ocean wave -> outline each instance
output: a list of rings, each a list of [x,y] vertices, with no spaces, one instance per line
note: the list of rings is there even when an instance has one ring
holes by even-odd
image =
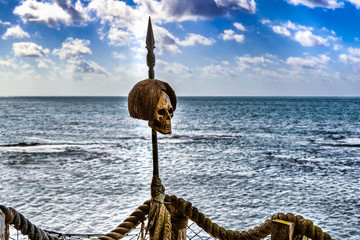
[[[183,136],[177,135],[175,135],[169,138],[170,139],[182,140],[192,142],[211,141],[234,140],[242,138],[242,136],[238,135],[181,135]]]
[[[342,139],[338,141],[336,140],[338,139],[331,139],[336,141],[326,141],[321,143],[321,145],[336,147],[344,147],[359,148],[360,146],[360,139],[358,138],[344,138],[346,139]]]
[[[37,146],[44,145],[44,144],[37,142],[25,143],[27,142],[19,142],[21,143],[11,144],[0,145],[0,147],[26,147]]]
[[[0,156],[4,165],[28,165],[30,164],[33,165],[45,164],[51,162],[55,160],[59,162],[67,162],[76,160],[77,161],[90,161],[99,159],[108,158],[111,154],[104,152],[93,151],[89,151],[79,148],[66,148],[62,150],[55,152],[54,151],[50,152],[46,151],[36,152],[28,152],[24,151],[18,152],[9,152],[1,153]]]
[[[314,131],[315,136],[316,135],[319,135],[324,136],[325,139],[334,140],[343,140],[345,139],[352,134],[351,132],[343,131],[326,131],[320,130],[322,131]]]
[[[324,144],[328,146],[339,147],[350,147],[359,148],[360,146],[360,144],[348,144],[345,143],[341,144]]]

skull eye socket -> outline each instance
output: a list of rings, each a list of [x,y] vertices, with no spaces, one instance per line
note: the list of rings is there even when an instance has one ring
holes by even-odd
[[[159,109],[158,112],[159,115],[164,115],[165,113],[165,109]]]
[[[173,108],[170,108],[168,112],[170,113],[168,114],[172,114],[173,112]]]

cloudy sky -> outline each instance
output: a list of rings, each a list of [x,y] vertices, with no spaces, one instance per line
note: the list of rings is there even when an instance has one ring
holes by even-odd
[[[156,57],[155,78],[168,82],[175,90],[178,96],[360,96],[360,0],[152,0],[0,0],[0,96],[126,96],[136,82],[147,78],[145,39],[148,17],[152,18],[156,44],[155,53]]]

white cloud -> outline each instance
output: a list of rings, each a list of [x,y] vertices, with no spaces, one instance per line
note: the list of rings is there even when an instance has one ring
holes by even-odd
[[[205,79],[223,77],[223,78],[226,77],[231,76],[229,77],[233,78],[237,76],[236,71],[229,63],[225,62],[221,63],[223,64],[213,64],[205,66],[201,69],[202,74]]]
[[[246,29],[243,25],[243,24],[236,22],[233,24],[236,29],[240,31],[246,31]]]
[[[288,36],[287,37],[291,36],[291,34],[287,29],[286,27],[280,26],[273,26],[272,28],[274,32],[284,36]]]
[[[213,39],[209,39],[201,35],[192,33],[189,33],[183,41],[178,41],[178,44],[182,46],[192,46],[198,44],[207,45],[211,45],[216,41]]]
[[[126,56],[124,54],[117,52],[113,52],[113,57],[116,59],[126,59]]]
[[[171,21],[178,22],[191,20],[206,19],[211,19],[215,17],[227,16],[229,13],[229,11],[246,11],[250,13],[255,13],[256,9],[256,5],[255,0],[199,0],[196,1],[192,0],[161,0],[163,1],[146,0],[146,5],[152,6],[155,12],[161,16],[161,19],[166,22]],[[156,5],[154,8],[154,2],[158,3],[159,7]],[[136,0],[135,2],[139,3],[144,1]],[[151,16],[155,16],[152,13]]]
[[[23,30],[18,24],[17,26],[11,27],[7,29],[5,33],[2,37],[2,39],[15,38],[19,39],[24,38],[29,38],[30,36],[27,32],[23,31]]]
[[[44,23],[51,27],[53,27],[61,23],[68,25],[72,25],[76,21],[80,21],[84,20],[84,17],[76,8],[80,8],[78,9],[83,11],[83,8],[80,1],[77,1],[75,9],[75,7],[71,5],[70,1],[64,0],[56,0],[51,2],[42,0],[43,1],[29,0],[25,0],[20,2],[22,3],[14,9],[14,13],[20,16],[23,22],[29,22]]]
[[[359,64],[360,62],[360,48],[347,48],[348,54],[343,54],[339,55],[339,57],[340,61],[345,63],[348,64]]]
[[[54,49],[52,54],[58,55],[61,59],[66,60],[67,64],[67,68],[66,73],[72,73],[75,80],[92,79],[91,74],[94,74],[108,76],[110,75],[103,67],[99,66],[96,62],[84,59],[85,56],[92,54],[92,50],[87,46],[90,45],[90,41],[82,39],[74,39],[70,37],[65,40],[62,44],[61,49]]]
[[[181,51],[178,46],[178,43],[181,41],[177,38],[167,30],[164,28],[154,25],[153,24],[155,39],[155,45],[157,48],[157,53],[160,55],[164,53],[180,53]],[[143,46],[141,49],[144,50]],[[144,44],[142,41],[142,45]]]
[[[261,19],[260,22],[265,25],[267,24],[271,24],[272,22],[268,19]]]
[[[235,79],[240,81],[241,85],[246,85],[246,83],[259,83],[266,82],[275,84],[279,82],[297,83],[301,85],[304,81],[313,82],[313,83],[321,81],[331,81],[337,78],[336,74],[329,67],[329,65],[332,61],[330,57],[326,55],[311,56],[307,54],[300,57],[290,57],[286,59],[281,59],[277,56],[266,54],[261,56],[253,56],[245,55],[236,57],[235,63],[221,63],[217,61],[214,62],[210,65],[205,66],[200,69],[201,71],[202,78],[207,79],[227,79]],[[231,85],[237,85],[236,80]],[[238,76],[242,76],[239,80]],[[257,84],[253,86],[256,87]]]
[[[5,22],[1,20],[0,21],[0,25],[10,26],[12,24],[9,22]]]
[[[78,39],[74,39],[70,37],[65,40],[62,44],[62,48],[60,49],[55,49],[53,50],[53,54],[58,55],[62,59],[79,59],[83,57],[85,55],[91,55],[92,53],[89,47],[87,46],[91,43],[90,42],[89,40]]]
[[[312,32],[307,30],[308,31],[299,31],[295,33],[294,40],[295,40],[301,44],[303,46],[328,46],[329,44],[327,39],[313,34]]]
[[[128,6],[125,2],[110,0],[95,0],[90,3],[88,7],[100,20],[103,25],[110,24],[110,31],[104,33],[105,27],[100,31],[100,35],[106,35],[111,45],[122,46],[129,45],[131,49],[141,53],[144,51],[143,44],[144,46],[143,40],[145,37],[147,26],[147,18],[142,17],[151,15],[156,42],[155,44],[159,52],[156,53],[160,55],[165,52],[174,53],[181,53],[179,46],[190,46],[198,44],[207,45],[212,45],[215,41],[195,33],[188,34],[184,40],[181,40],[175,36],[166,29],[160,25],[165,22],[170,21],[183,21],[178,17],[173,17],[167,16],[168,12],[162,10],[164,5],[173,8],[175,7],[171,4],[179,5],[184,3],[166,1],[160,2],[152,0],[141,1],[139,0],[134,1],[136,5],[134,7]],[[120,30],[114,26],[121,26]],[[187,9],[189,6],[184,5]]]
[[[273,61],[262,56],[258,57],[243,56],[241,57],[237,57],[236,60],[238,67],[241,71],[252,67],[257,65],[261,65],[265,66],[268,63],[273,63]]]
[[[129,45],[129,44],[131,40],[131,36],[129,32],[121,30],[122,29],[116,28],[111,28],[109,32],[108,37],[110,41],[110,45],[119,46],[124,46]]]
[[[335,44],[333,48],[334,51],[338,51],[338,50],[342,49],[342,46],[338,44]]]
[[[164,53],[180,53],[181,51],[178,46],[193,46],[198,44],[205,45],[211,45],[216,41],[213,39],[204,37],[204,36],[198,34],[190,33],[186,36],[184,40],[180,40],[180,39],[176,37],[167,30],[164,28],[154,25],[155,45],[157,47],[158,51],[157,53],[160,55]],[[143,44],[142,40],[140,44]],[[144,49],[143,47],[142,50]]]
[[[354,48],[350,47],[349,49],[348,47],[348,51],[351,55],[358,56],[360,57],[360,48]]]
[[[13,59],[9,59],[5,60],[0,59],[0,67],[12,68],[14,69],[18,68],[18,66]]]
[[[225,33],[221,34],[222,39],[226,41],[230,40],[234,40],[240,43],[243,43],[245,39],[244,35],[243,34],[239,35],[241,34],[235,34],[235,32],[233,30],[229,29],[228,30],[224,30],[224,32]]]
[[[135,8],[133,8],[127,5],[126,2],[121,1],[107,0],[95,0],[90,2],[88,6],[89,11],[93,11],[101,21],[102,24],[110,23],[110,25],[115,27],[120,25],[124,29],[129,29],[134,28],[138,21],[141,16],[139,12],[144,11],[145,12],[141,6],[144,6],[141,4]],[[156,16],[151,15],[153,20]],[[144,16],[148,16],[151,14],[146,14]],[[145,27],[146,25],[142,26]]]
[[[122,80],[120,81],[131,85],[129,86],[134,85],[140,80],[145,78],[144,73],[148,72],[148,67],[142,61],[140,62],[128,61],[121,64],[120,64],[114,68],[115,73],[116,71],[116,76],[113,76],[112,79],[117,80]],[[156,78],[158,78],[159,79],[159,70],[157,66],[155,71]],[[159,58],[157,61],[157,65],[159,64]],[[167,78],[160,78],[161,79],[169,79]]]
[[[318,69],[323,68],[325,64],[331,61],[330,57],[329,57],[325,55],[319,55],[319,57],[309,56],[305,58],[297,57],[289,57],[286,61],[286,63],[295,67],[301,68],[314,69]]]
[[[171,76],[181,76],[187,78],[191,77],[192,75],[192,70],[188,67],[182,64],[175,62],[170,63],[159,59],[157,62],[157,63],[159,67],[159,74],[165,74]]]
[[[303,46],[329,46],[329,40],[334,42],[339,40],[339,38],[333,35],[337,34],[333,31],[327,30],[325,27],[321,28],[321,32],[326,32],[331,35],[324,36],[320,36],[313,34],[313,27],[296,24],[290,21],[288,21],[277,25],[273,25],[272,30],[276,33],[281,35],[285,37],[288,37],[298,42]],[[271,21],[264,24],[272,25]]]
[[[346,0],[349,2],[353,4],[354,4],[357,9],[360,9],[360,0]]]
[[[104,68],[100,66],[96,63],[92,61],[81,59],[73,59],[68,62],[72,72],[77,73],[83,73],[88,74],[86,73],[92,74],[96,74],[109,75],[109,74]]]
[[[252,13],[254,13],[256,10],[256,5],[255,0],[214,0],[217,6],[222,7],[238,8],[244,9]]]
[[[45,58],[38,58],[37,60],[36,58],[36,62],[38,63],[37,67],[38,65],[38,68],[49,68],[50,66],[54,66],[55,64],[52,60]]]
[[[273,24],[272,29],[274,32],[283,36],[289,37],[293,34],[288,30],[292,30],[296,31],[301,30],[307,31],[311,31],[314,29],[311,27],[305,26],[293,23],[294,22],[288,21],[284,23],[283,23],[280,25],[274,25]],[[269,24],[272,22],[268,22],[265,24]]]
[[[109,40],[109,44],[119,46],[128,45],[131,50],[135,51],[135,56],[144,54],[144,39],[146,34],[147,24],[147,19],[143,16],[151,16],[154,32],[156,42],[155,43],[157,54],[170,53],[181,53],[180,47],[192,46],[197,44],[206,45],[212,45],[216,40],[196,33],[189,33],[184,39],[180,39],[161,25],[168,22],[175,22],[178,24],[183,21],[188,20],[204,19],[223,14],[222,11],[227,11],[225,7],[217,6],[213,1],[211,5],[206,1],[180,0],[165,0],[161,1],[153,0],[133,0],[135,5],[131,6],[124,1],[106,0],[92,0],[88,6],[88,12],[100,20],[102,26],[98,32],[101,37]],[[238,3],[236,8],[243,3]]]
[[[45,55],[49,53],[49,49],[43,49],[42,46],[40,46],[34,43],[30,42],[18,42],[13,44],[13,51],[15,56],[32,57],[42,57],[47,56]]]
[[[269,81],[276,82],[281,80],[282,81],[287,81],[289,76],[289,71],[284,71],[283,69],[279,69],[273,70],[259,67],[255,67],[252,69],[253,71],[248,73],[248,77],[253,79],[265,81]]]
[[[289,20],[285,22],[282,22],[280,25],[288,30],[288,29],[295,30],[307,30],[311,31],[314,29],[311,27],[302,25],[294,23]],[[263,19],[262,18],[261,23],[265,25],[276,26],[272,24],[274,23],[273,22],[267,19]]]
[[[320,7],[323,8],[333,9],[340,8],[344,6],[344,4],[343,2],[339,2],[336,0],[287,0],[288,3],[295,5],[303,5],[312,8]]]
[[[303,26],[305,25],[296,24],[290,21],[288,21],[282,25],[285,26],[287,28],[294,30],[305,30],[312,31],[313,29],[313,27]]]
[[[281,60],[276,56],[268,54],[261,56],[253,56],[245,55],[236,57],[235,64],[230,63],[226,61],[219,63],[215,63],[202,67],[201,70],[202,77],[208,79],[239,79],[238,76],[242,76],[241,81],[251,80],[251,82],[256,81],[288,81],[289,76],[293,74],[290,70],[286,69],[279,68],[278,66],[283,65]],[[293,80],[296,78],[290,78]]]

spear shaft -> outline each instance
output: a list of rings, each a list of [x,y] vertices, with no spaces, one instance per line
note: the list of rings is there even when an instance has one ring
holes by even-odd
[[[149,67],[148,74],[149,79],[155,79],[154,67],[155,65],[155,55],[153,51],[155,47],[155,41],[152,28],[151,19],[149,16],[147,33],[146,40],[146,47],[148,51],[147,56],[147,66]],[[152,131],[152,140],[153,160],[153,177],[159,177],[159,173],[158,154],[157,133],[153,128]]]

